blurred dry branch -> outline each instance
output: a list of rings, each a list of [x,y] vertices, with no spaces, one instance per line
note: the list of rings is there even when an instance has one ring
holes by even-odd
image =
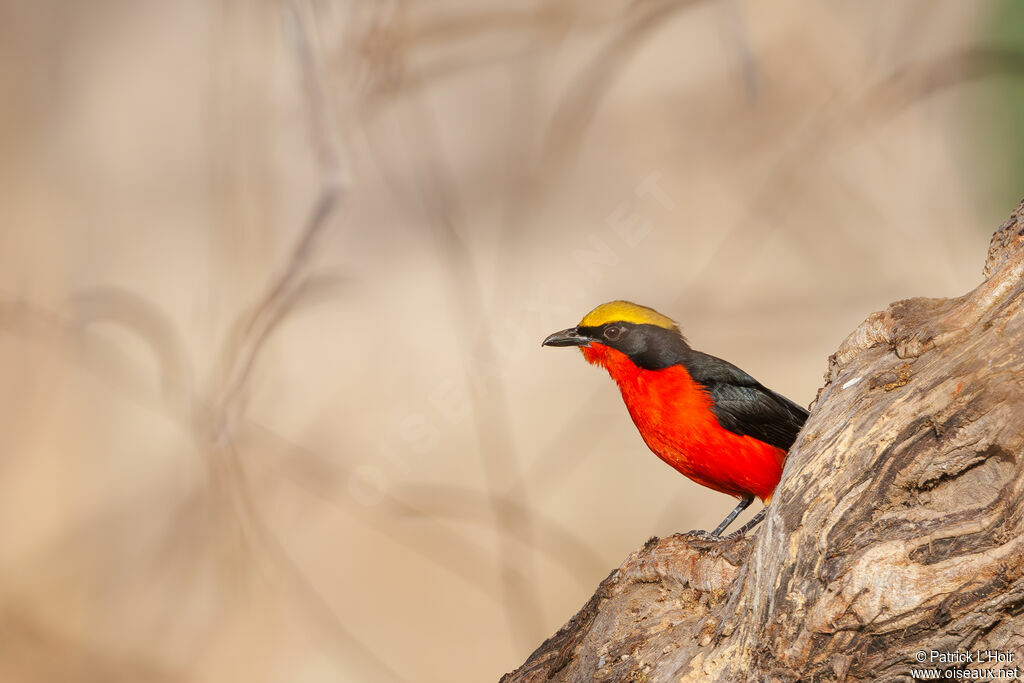
[[[574,81],[573,87],[559,106],[549,127],[544,147],[549,157],[547,167],[557,171],[577,149],[591,120],[598,110],[602,97],[615,82],[617,75],[635,51],[644,44],[652,32],[665,26],[666,21],[675,13],[700,3],[704,0],[658,0],[653,2],[636,3],[629,14],[623,18],[623,27],[616,32],[593,60],[588,64],[584,73]]]
[[[310,113],[313,144],[320,164],[320,188],[303,228],[281,273],[269,282],[266,290],[252,307],[235,321],[221,355],[221,366],[213,381],[218,387],[217,415],[212,421],[216,432],[231,432],[232,413],[240,410],[237,405],[259,354],[271,333],[296,305],[308,287],[307,270],[315,249],[343,192],[340,163],[333,128],[334,114],[330,111],[308,29],[301,10],[295,2],[288,2],[289,26]]]
[[[291,37],[305,91],[313,141],[320,167],[320,188],[283,270],[269,281],[265,290],[248,311],[237,317],[223,347],[220,364],[212,378],[205,405],[213,409],[200,420],[197,441],[209,463],[211,500],[222,533],[220,546],[241,554],[240,558],[228,557],[228,562],[242,561],[234,566],[233,579],[244,577],[262,562],[266,565],[315,623],[332,635],[331,651],[344,662],[354,657],[380,680],[403,680],[391,665],[363,643],[291,557],[287,549],[261,515],[259,506],[255,504],[239,447],[238,426],[245,413],[246,389],[260,354],[272,334],[306,296],[324,281],[309,275],[310,264],[342,194],[341,167],[333,129],[334,116],[326,99],[305,10],[294,1],[287,4]]]
[[[680,536],[650,540],[604,581],[587,605],[504,681],[675,680],[868,680],[909,678],[911,668],[924,666],[918,652],[992,650],[1012,655],[1008,670],[1024,657],[1024,511],[1024,283],[1024,202],[994,235],[985,268],[988,278],[971,293],[954,299],[909,299],[869,316],[830,359],[826,383],[791,454],[764,527],[747,538],[710,544]],[[932,667],[963,668],[963,661],[944,661]]]

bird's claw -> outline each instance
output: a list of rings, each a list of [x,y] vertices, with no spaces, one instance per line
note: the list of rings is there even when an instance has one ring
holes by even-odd
[[[691,530],[683,535],[689,540],[696,540],[701,541],[716,542],[721,540],[722,538],[704,530]]]

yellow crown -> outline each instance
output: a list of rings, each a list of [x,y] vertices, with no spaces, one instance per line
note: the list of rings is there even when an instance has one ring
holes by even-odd
[[[677,324],[669,318],[650,308],[626,301],[619,300],[602,304],[591,311],[579,323],[579,327],[597,327],[604,324],[614,322],[625,322],[637,324],[648,324],[672,330],[679,331]]]

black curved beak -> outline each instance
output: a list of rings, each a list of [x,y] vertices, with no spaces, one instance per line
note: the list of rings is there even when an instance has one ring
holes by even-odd
[[[574,346],[581,347],[585,347],[589,346],[591,342],[595,340],[585,335],[580,334],[577,328],[573,327],[552,334],[543,340],[542,346],[563,347],[569,347]]]

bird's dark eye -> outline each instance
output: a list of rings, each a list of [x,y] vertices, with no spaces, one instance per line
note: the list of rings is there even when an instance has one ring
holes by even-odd
[[[620,336],[622,332],[622,328],[613,325],[606,328],[605,329],[603,334],[606,339],[611,340],[615,340]]]

